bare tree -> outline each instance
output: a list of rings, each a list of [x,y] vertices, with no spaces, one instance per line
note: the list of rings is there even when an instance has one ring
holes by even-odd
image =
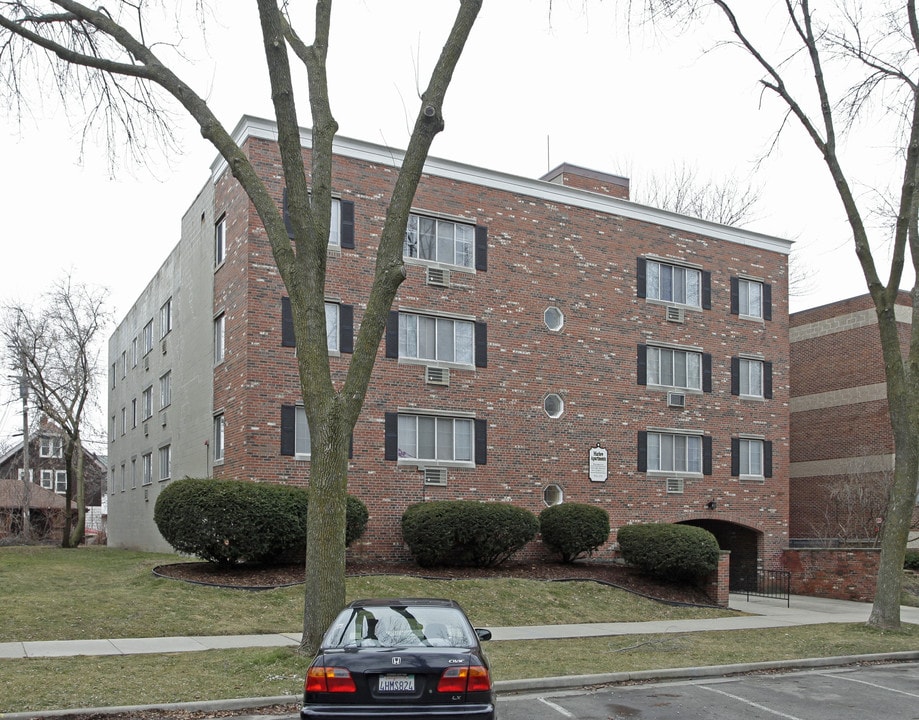
[[[0,328],[9,352],[11,369],[21,376],[39,412],[55,423],[63,433],[63,456],[67,471],[65,507],[69,509],[74,501],[79,509],[75,523],[70,512],[65,513],[62,547],[75,547],[83,541],[86,509],[85,499],[83,433],[87,417],[97,401],[103,335],[112,317],[106,306],[108,291],[76,283],[69,276],[57,282],[36,307],[16,305],[6,307]],[[30,440],[26,435],[24,445]]]
[[[49,59],[65,97],[81,91],[84,102],[112,133],[126,139],[144,116],[161,132],[169,133],[168,117],[156,89],[173,97],[198,125],[204,138],[214,145],[250,199],[266,231],[278,269],[289,294],[298,349],[297,358],[303,401],[312,439],[303,633],[303,650],[317,647],[323,631],[345,601],[345,515],[349,437],[362,407],[388,312],[405,274],[401,252],[411,204],[432,141],[444,126],[442,110],[446,91],[481,6],[481,0],[459,0],[457,15],[421,99],[408,145],[392,194],[378,248],[375,274],[344,385],[336,388],[330,375],[324,314],[326,254],[332,196],[332,145],[338,126],[330,108],[326,66],[332,11],[332,0],[316,0],[311,45],[295,30],[288,2],[257,0],[261,36],[268,69],[268,84],[274,107],[293,238],[292,244],[276,201],[249,160],[198,94],[160,59],[147,14],[157,3],[119,1],[97,9],[73,0],[38,0],[4,3],[0,10],[0,70],[15,101],[22,97],[25,80],[20,73]],[[304,167],[292,59],[304,66],[312,127],[312,147],[309,180]]]
[[[652,174],[645,178],[636,178],[634,199],[640,203],[734,227],[745,227],[755,222],[761,205],[761,190],[755,184],[732,177],[721,179],[702,177],[697,168],[684,164],[662,174]],[[793,249],[789,262],[788,293],[793,296],[803,296],[812,291],[813,274],[802,262],[798,253]]]
[[[814,518],[811,527],[814,536],[826,545],[841,544],[877,547],[880,542],[884,515],[893,480],[893,469],[878,470],[867,461],[854,460],[850,464],[846,478],[824,485],[822,495],[815,501]]]
[[[887,629],[899,628],[903,560],[915,503],[919,468],[919,288],[913,283],[912,333],[908,347],[901,348],[894,310],[907,259],[919,270],[919,184],[919,24],[915,0],[849,0],[814,9],[811,0],[784,0],[768,5],[726,0],[648,0],[646,5],[659,19],[668,16],[689,27],[714,17],[720,24],[727,20],[727,44],[742,51],[760,70],[763,96],[777,98],[785,114],[775,139],[790,125],[798,125],[818,150],[842,204],[852,235],[853,245],[876,310],[886,376],[889,413],[895,441],[895,467],[882,528],[880,568],[869,625]],[[890,134],[883,140],[873,141],[872,146],[894,148],[899,167],[898,184],[889,202],[894,218],[887,241],[892,249],[886,282],[879,272],[877,251],[881,238],[872,235],[871,210],[857,190],[857,179],[846,166],[845,132],[875,107],[883,111],[871,119],[871,127]],[[783,27],[775,27],[773,13],[783,15]]]

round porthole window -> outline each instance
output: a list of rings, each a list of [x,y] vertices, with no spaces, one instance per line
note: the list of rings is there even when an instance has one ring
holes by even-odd
[[[544,402],[544,409],[547,415],[551,418],[558,418],[564,413],[564,402],[558,394],[552,393],[545,397]]]
[[[562,503],[564,499],[564,493],[561,487],[556,484],[550,484],[544,489],[543,493],[544,503],[548,506],[554,506]]]
[[[548,329],[554,331],[558,331],[564,326],[564,316],[561,310],[557,307],[551,306],[544,311],[544,321]]]

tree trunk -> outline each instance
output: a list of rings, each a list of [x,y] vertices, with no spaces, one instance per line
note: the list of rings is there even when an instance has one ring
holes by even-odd
[[[81,440],[78,435],[74,442],[74,449],[68,469],[68,487],[72,481],[75,485],[75,501],[77,505],[77,520],[70,532],[70,547],[77,547],[83,542],[85,535],[85,520],[86,512],[83,453]]]
[[[301,653],[312,654],[317,650],[327,625],[345,605],[345,552],[349,432],[344,431],[340,423],[328,422],[328,417],[312,440],[305,571],[305,587],[309,589],[304,598],[303,633],[300,647]]]

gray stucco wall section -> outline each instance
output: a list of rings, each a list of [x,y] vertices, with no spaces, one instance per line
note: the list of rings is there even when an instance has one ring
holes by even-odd
[[[182,218],[181,239],[109,339],[109,366],[117,364],[115,386],[109,388],[109,484],[107,534],[109,546],[169,552],[173,550],[158,532],[152,520],[156,498],[171,480],[187,477],[207,477],[210,472],[209,441],[212,433],[213,371],[213,185],[208,183]],[[172,330],[162,337],[160,312],[163,304],[172,299]],[[171,403],[162,408],[159,382],[165,373],[170,373]],[[143,327],[152,319],[154,328],[153,350],[148,354],[143,353]],[[168,479],[161,479],[160,449],[170,447],[171,465]],[[145,388],[152,388],[153,414],[147,420],[143,419],[142,398]],[[143,455],[152,454],[152,481],[146,485],[143,480]],[[135,337],[139,345],[137,365],[133,367],[131,347]],[[128,351],[127,374],[121,378],[121,355]],[[137,400],[137,425],[132,426],[132,401]],[[121,421],[122,408],[126,408],[127,428],[122,434]],[[112,417],[116,428],[112,435]]]

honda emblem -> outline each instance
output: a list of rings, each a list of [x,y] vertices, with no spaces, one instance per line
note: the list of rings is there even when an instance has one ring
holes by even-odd
[[[393,656],[392,659],[392,664],[397,665],[401,664],[401,657],[397,656]]]

